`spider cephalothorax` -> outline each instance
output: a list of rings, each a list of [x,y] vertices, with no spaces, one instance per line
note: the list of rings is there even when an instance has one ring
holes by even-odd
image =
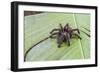
[[[51,34],[50,38],[57,38],[57,41],[58,47],[61,47],[61,45],[63,42],[67,42],[69,47],[70,45],[70,39],[74,36],[76,36],[81,39],[82,38],[78,35],[80,34],[79,29],[73,29],[69,26],[68,22],[64,27],[60,24],[59,23],[60,27],[61,28],[54,29],[49,33]],[[77,32],[78,33],[75,32],[76,30]]]

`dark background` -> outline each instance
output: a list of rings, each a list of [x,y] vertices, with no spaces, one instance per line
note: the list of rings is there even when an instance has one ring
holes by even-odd
[[[24,16],[32,15],[41,13],[43,12],[35,11],[24,11]]]

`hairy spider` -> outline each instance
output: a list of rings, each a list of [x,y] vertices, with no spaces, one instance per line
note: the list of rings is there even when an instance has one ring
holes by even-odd
[[[59,23],[60,27],[61,28],[54,29],[49,33],[51,34],[50,38],[57,38],[57,41],[58,47],[61,47],[61,45],[63,42],[67,42],[69,47],[70,45],[70,39],[74,36],[76,36],[81,39],[80,35],[79,37],[80,32],[79,29],[73,29],[69,26],[68,22],[64,27],[60,24]],[[77,32],[78,33],[75,32],[76,30]]]

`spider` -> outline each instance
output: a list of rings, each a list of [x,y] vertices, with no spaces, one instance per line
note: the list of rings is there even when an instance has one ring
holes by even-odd
[[[73,36],[77,36],[80,40],[82,38],[79,36],[80,32],[79,29],[74,29],[70,27],[68,23],[63,27],[61,24],[59,24],[60,28],[57,28],[56,30],[56,28],[51,31],[50,33],[50,35],[51,33],[50,38],[56,38],[57,40],[58,47],[60,48],[62,43],[65,42],[67,42],[68,46],[70,46],[70,40]],[[76,30],[77,32],[78,33],[75,32]]]

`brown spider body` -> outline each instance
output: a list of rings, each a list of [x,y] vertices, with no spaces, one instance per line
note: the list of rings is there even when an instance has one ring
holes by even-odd
[[[69,26],[67,23],[64,27],[60,24],[60,28],[56,29],[54,29],[50,32],[51,36],[49,37],[53,38],[57,38],[57,41],[58,47],[61,47],[61,45],[63,42],[67,42],[68,44],[69,47],[70,45],[70,39],[73,38],[71,37],[75,35],[76,36],[81,39],[82,38],[78,35],[80,34],[79,29],[73,29],[70,27]],[[77,33],[74,32],[77,31]]]

